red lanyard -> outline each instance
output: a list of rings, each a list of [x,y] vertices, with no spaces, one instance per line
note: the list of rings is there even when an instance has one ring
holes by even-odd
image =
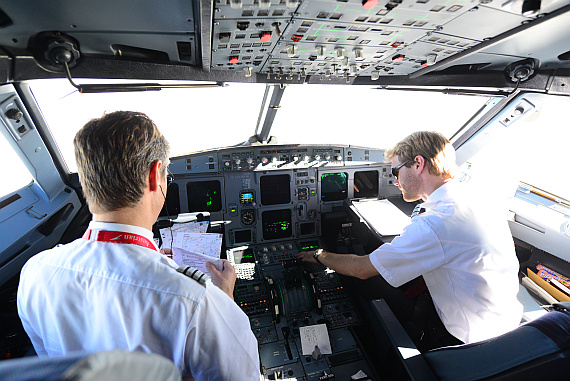
[[[95,232],[96,236],[93,240],[100,242],[117,243],[121,243],[134,244],[148,248],[157,251],[156,247],[150,240],[143,236],[137,234],[121,232],[112,231],[99,230]],[[84,234],[82,238],[85,239],[90,240],[91,234],[92,232],[89,228]]]

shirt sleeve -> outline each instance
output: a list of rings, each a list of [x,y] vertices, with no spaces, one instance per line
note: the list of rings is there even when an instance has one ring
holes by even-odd
[[[189,329],[186,345],[186,356],[190,370],[194,378],[201,380],[260,380],[260,364],[256,338],[251,330],[249,320],[243,311],[220,289],[208,281],[206,285],[207,290],[194,313]]]
[[[379,273],[388,283],[394,287],[398,287],[413,279],[438,267],[445,263],[445,256],[440,242],[434,230],[421,218],[416,218],[416,220],[406,227],[401,235],[393,239],[392,243],[387,243],[381,246],[370,254],[370,260]]]

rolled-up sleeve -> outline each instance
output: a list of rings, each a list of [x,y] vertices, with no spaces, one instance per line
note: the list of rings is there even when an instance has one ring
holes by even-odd
[[[393,239],[392,243],[387,243],[381,246],[370,254],[370,260],[379,273],[388,283],[394,287],[398,287],[411,280],[444,264],[445,262],[445,256],[440,242],[434,230],[422,219],[418,219],[406,227],[401,235]]]

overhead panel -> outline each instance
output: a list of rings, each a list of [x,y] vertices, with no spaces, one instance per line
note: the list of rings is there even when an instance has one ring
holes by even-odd
[[[521,14],[522,1],[517,0],[507,3],[496,0],[388,0],[372,1],[350,0],[314,0],[296,1],[274,0],[220,0],[215,3],[212,63],[212,69],[243,70],[246,74],[261,73],[272,79],[284,81],[319,75],[322,80],[338,76],[350,81],[357,76],[369,76],[373,79],[386,75],[407,75],[434,64],[541,16],[533,12]],[[460,64],[485,64],[476,60],[487,59],[490,63],[497,60],[484,51],[480,54],[460,60]],[[497,61],[509,63],[528,56],[512,52]],[[555,9],[564,5],[562,0],[544,1],[544,9]]]
[[[212,68],[219,70],[229,70],[244,71],[248,76],[253,72],[260,72],[265,62],[271,55],[280,36],[287,27],[298,5],[295,1],[261,1],[256,0],[234,1],[217,1],[214,7],[214,21],[212,49]]]

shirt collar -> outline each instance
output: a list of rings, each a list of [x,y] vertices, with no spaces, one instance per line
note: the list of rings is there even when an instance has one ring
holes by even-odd
[[[450,195],[456,187],[456,180],[450,180],[442,185],[429,195],[427,200],[422,205],[423,208],[429,209],[433,208],[437,203],[442,202],[449,199]]]
[[[100,230],[113,231],[117,231],[127,233],[137,234],[142,236],[148,239],[154,243],[153,237],[154,237],[153,233],[148,229],[136,226],[123,224],[104,222],[94,221],[90,221],[88,229],[93,231]]]

